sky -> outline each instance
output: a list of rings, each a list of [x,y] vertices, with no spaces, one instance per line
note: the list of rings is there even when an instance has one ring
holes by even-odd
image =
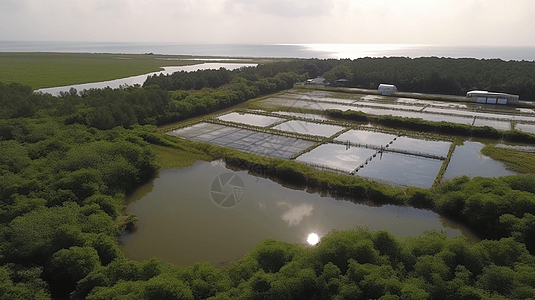
[[[204,44],[303,44],[336,43],[356,44],[363,43],[412,44],[465,46],[535,46],[535,0],[284,0],[0,0],[0,41],[80,41],[103,42],[174,42]]]

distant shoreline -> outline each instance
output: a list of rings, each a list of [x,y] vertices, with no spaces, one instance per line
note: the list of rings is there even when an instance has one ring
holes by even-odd
[[[464,58],[514,60],[519,61],[535,61],[535,47],[521,46],[462,46],[395,44],[262,44],[195,44],[173,43],[121,43],[99,42],[58,42],[28,41],[0,41],[0,52],[48,52],[71,53],[141,54],[153,53],[163,55],[184,55],[207,56],[269,58],[311,58],[326,59],[333,58],[337,59],[344,58],[355,59],[363,57],[439,57]]]

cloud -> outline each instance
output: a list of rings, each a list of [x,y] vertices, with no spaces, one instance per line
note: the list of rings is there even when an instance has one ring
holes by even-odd
[[[224,3],[228,11],[233,14],[242,14],[267,15],[289,18],[314,17],[328,15],[332,8],[332,1],[311,0],[307,1],[287,0],[260,0],[256,1],[240,0],[231,0]]]
[[[502,1],[504,0],[331,0],[324,1],[318,0],[303,1],[291,0],[81,0],[0,0],[0,27],[6,30],[0,31],[0,40],[66,40],[138,42],[233,43],[249,44],[290,43],[362,43],[464,45],[535,45],[535,33],[531,32],[535,25],[535,0]]]
[[[289,209],[282,214],[281,218],[291,227],[297,225],[307,216],[311,216],[314,209],[312,205],[308,204],[302,204],[297,206],[284,202],[277,202],[277,207],[286,207]]]
[[[21,0],[3,0],[1,1],[0,2],[0,10],[4,13],[2,14],[11,13],[18,13],[23,12],[27,9],[26,2]]]

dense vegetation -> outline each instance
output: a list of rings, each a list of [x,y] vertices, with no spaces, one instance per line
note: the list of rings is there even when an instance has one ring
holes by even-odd
[[[420,238],[397,239],[385,231],[372,233],[365,231],[345,231],[331,233],[315,247],[307,247],[267,239],[238,262],[220,270],[213,268],[208,262],[199,262],[187,268],[167,266],[155,260],[139,263],[119,259],[103,267],[94,268],[78,285],[72,299],[191,299],[412,299],[525,299],[535,296],[535,261],[522,244],[509,239],[471,244],[462,238],[446,239],[445,235],[431,232]]]
[[[207,299],[294,299],[298,298],[321,299],[445,299],[522,299],[535,297],[535,265],[533,237],[535,230],[535,178],[525,175],[495,179],[463,177],[447,182],[435,189],[395,188],[358,178],[318,171],[298,163],[262,157],[208,144],[179,140],[164,134],[154,126],[215,111],[257,96],[288,88],[311,72],[326,73],[333,66],[352,62],[330,60],[324,61],[310,60],[229,71],[203,71],[151,78],[144,86],[63,93],[60,97],[32,93],[32,88],[16,84],[0,84],[0,299]],[[164,158],[171,152],[188,155],[184,160],[158,160],[164,164],[181,165],[186,161],[219,157],[266,165],[270,176],[363,199],[379,203],[394,203],[428,207],[460,220],[489,239],[473,245],[462,238],[446,239],[443,234],[430,233],[420,238],[398,239],[385,232],[349,231],[332,233],[316,247],[308,247],[267,240],[239,261],[223,269],[215,269],[207,263],[200,262],[188,268],[171,266],[154,259],[143,263],[126,260],[117,243],[117,237],[136,217],[121,215],[125,194],[153,176],[157,168],[155,157]]]

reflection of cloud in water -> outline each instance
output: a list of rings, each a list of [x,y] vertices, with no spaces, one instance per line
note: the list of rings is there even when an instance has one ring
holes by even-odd
[[[302,221],[305,216],[312,216],[313,206],[309,204],[303,204],[296,206],[290,204],[285,202],[277,202],[277,207],[288,207],[289,209],[281,216],[284,221],[287,222],[290,227],[298,224]]]
[[[355,161],[359,162],[364,159],[357,155],[336,155],[335,157],[340,160],[345,161]]]

